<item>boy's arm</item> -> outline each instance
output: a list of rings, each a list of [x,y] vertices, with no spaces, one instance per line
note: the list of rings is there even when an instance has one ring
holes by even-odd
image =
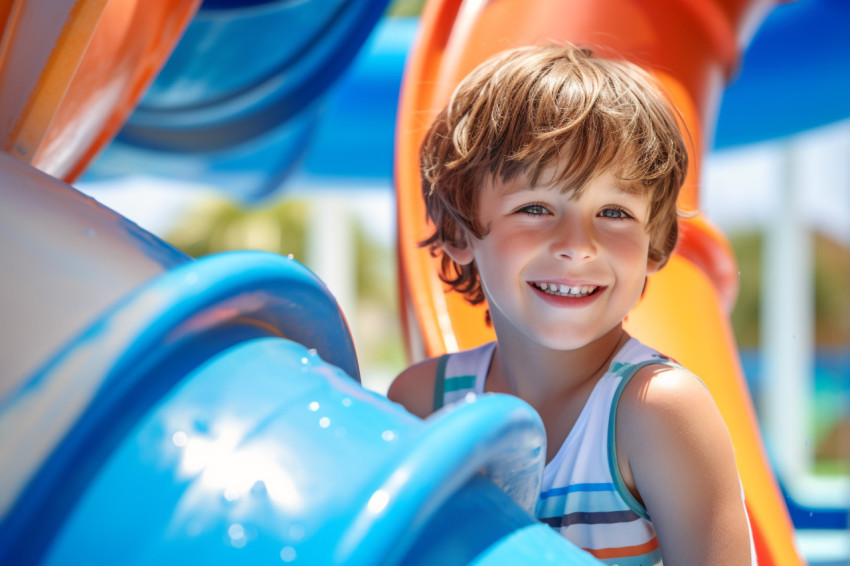
[[[434,411],[434,389],[438,358],[433,358],[418,363],[409,367],[397,376],[389,388],[387,395],[388,399],[404,406],[409,412],[422,418],[426,417]]]
[[[620,403],[616,432],[618,460],[626,484],[636,488],[655,526],[665,566],[714,564],[739,565],[751,563],[749,528],[729,432],[709,391],[695,376],[681,369],[650,366],[638,372],[624,391]]]

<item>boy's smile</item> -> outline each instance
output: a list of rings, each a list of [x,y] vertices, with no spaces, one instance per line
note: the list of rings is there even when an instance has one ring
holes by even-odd
[[[569,307],[576,307],[583,306],[597,298],[601,292],[604,292],[605,287],[594,285],[572,285],[563,283],[551,282],[530,282],[529,285],[536,291],[540,293],[543,300],[550,301],[554,306]]]
[[[532,282],[531,285],[547,294],[568,297],[585,297],[595,293],[601,288],[594,285],[572,285],[561,283]]]
[[[640,297],[647,274],[655,269],[648,259],[650,236],[646,229],[649,211],[649,196],[629,191],[613,172],[608,171],[591,180],[579,196],[547,182],[555,170],[546,170],[537,186],[529,186],[526,176],[521,175],[505,183],[490,179],[479,193],[478,210],[479,218],[487,233],[480,239],[470,236],[467,247],[446,249],[459,264],[475,260],[499,340],[511,335],[556,350],[572,350],[590,344],[619,325]]]

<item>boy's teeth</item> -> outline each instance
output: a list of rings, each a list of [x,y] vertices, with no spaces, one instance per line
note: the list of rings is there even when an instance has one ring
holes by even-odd
[[[562,284],[550,283],[540,283],[536,285],[543,291],[550,294],[555,294],[573,296],[585,296],[590,294],[596,290],[596,286],[571,286]]]

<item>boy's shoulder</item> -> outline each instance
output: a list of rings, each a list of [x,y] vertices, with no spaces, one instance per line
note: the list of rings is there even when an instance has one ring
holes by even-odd
[[[475,375],[483,369],[489,367],[496,344],[495,342],[489,342],[479,346],[424,360],[408,367],[397,376],[391,385],[387,393],[389,399],[402,405],[410,412],[423,418],[434,412],[434,399],[438,369],[443,375],[447,366],[440,370],[439,366],[441,359],[447,364],[452,364],[452,371]]]
[[[666,540],[665,556],[685,557],[697,554],[709,556],[711,548],[694,549],[693,541],[702,541],[709,545],[720,539],[726,540],[746,555],[747,531],[732,441],[728,429],[709,390],[697,376],[682,367],[654,364],[640,369],[624,389],[617,415],[616,434],[617,459],[623,481],[630,490],[637,491],[641,502],[650,511],[660,541]]]
[[[431,414],[434,409],[434,400],[435,380],[439,357],[435,357],[421,361],[408,367],[399,374],[390,386],[387,394],[387,398],[405,407],[409,412],[423,418]]]
[[[658,413],[677,412],[680,408],[707,403],[715,404],[707,387],[698,376],[671,360],[662,358],[656,363],[651,363],[639,369],[632,377],[623,392],[620,403],[625,410],[631,409],[652,414]]]
[[[617,406],[617,435],[618,457],[634,465],[642,462],[658,474],[657,465],[679,468],[673,463],[689,459],[695,451],[710,450],[718,442],[728,441],[728,432],[719,410],[708,388],[695,374],[678,365],[652,364],[638,370],[623,391]]]

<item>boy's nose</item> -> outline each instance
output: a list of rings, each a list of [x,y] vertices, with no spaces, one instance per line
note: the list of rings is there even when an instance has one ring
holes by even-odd
[[[592,229],[580,221],[562,221],[555,227],[551,247],[552,253],[560,257],[570,259],[574,261],[585,261],[593,258],[597,252],[596,245],[592,236]]]

